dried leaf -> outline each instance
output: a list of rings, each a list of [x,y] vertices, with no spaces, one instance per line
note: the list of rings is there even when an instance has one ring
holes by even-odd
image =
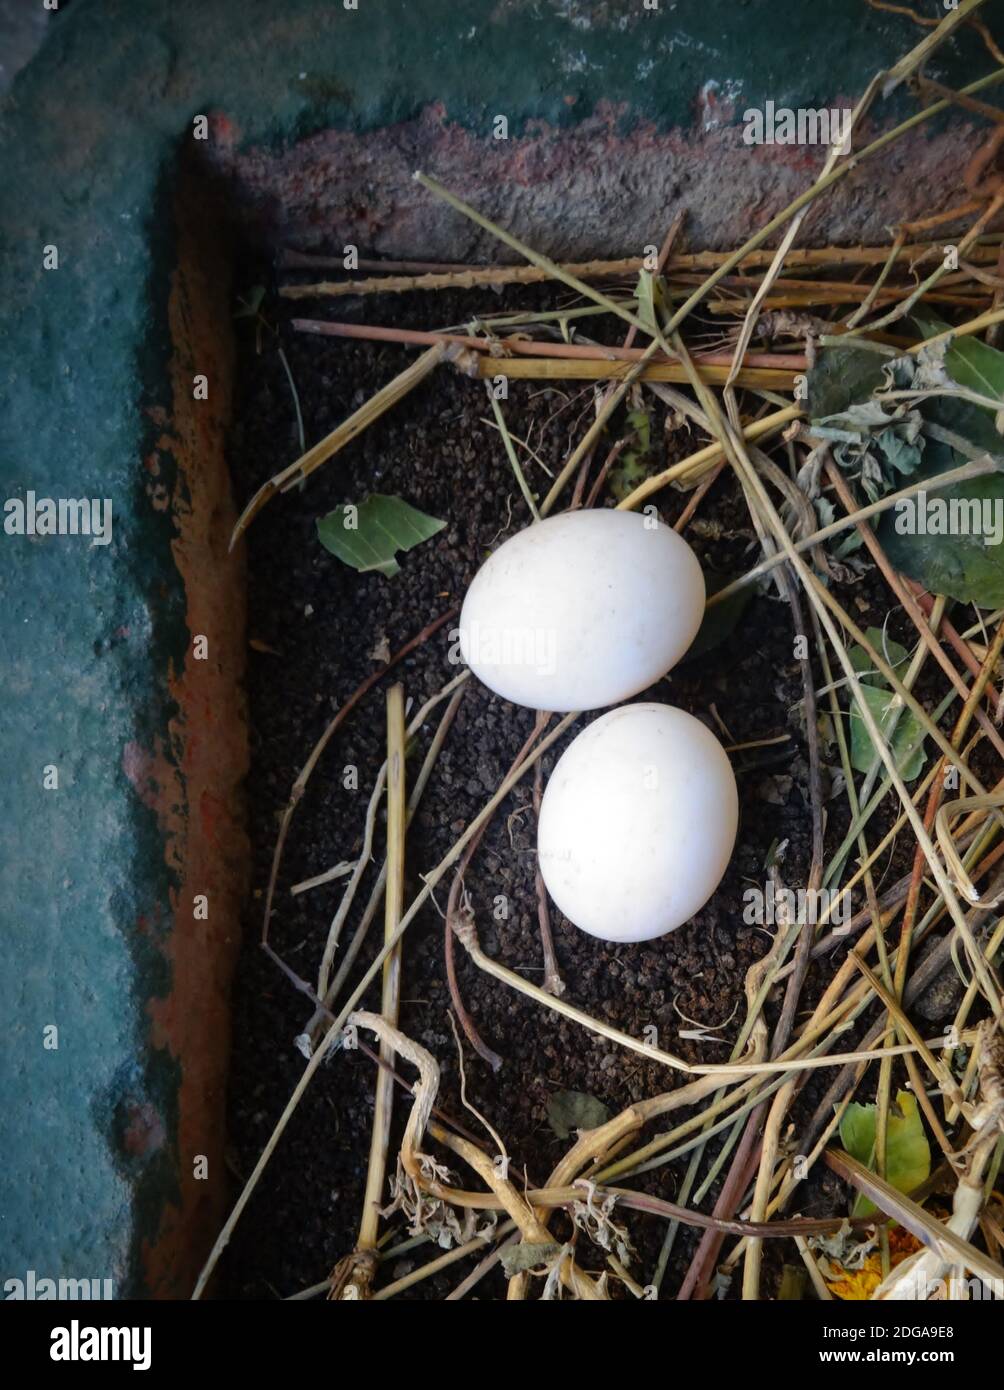
[[[560,1252],[562,1247],[558,1242],[536,1243],[518,1243],[508,1247],[501,1252],[500,1260],[507,1278],[511,1278],[520,1273],[550,1264]]]
[[[565,1090],[556,1092],[548,1103],[547,1114],[550,1127],[560,1139],[568,1139],[573,1131],[593,1129],[606,1122],[610,1116],[609,1110],[601,1101],[586,1093]]]
[[[869,1301],[883,1278],[881,1254],[877,1251],[872,1251],[859,1269],[849,1270],[837,1264],[831,1265],[830,1276],[825,1281],[830,1291],[835,1297],[845,1301]],[[889,1231],[890,1264],[893,1268],[920,1249],[922,1244],[914,1235],[898,1227]]]

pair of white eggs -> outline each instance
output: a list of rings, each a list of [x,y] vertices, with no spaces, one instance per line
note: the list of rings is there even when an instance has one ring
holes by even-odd
[[[619,703],[650,687],[682,658],[699,630],[706,590],[698,561],[686,541],[656,519],[625,511],[587,510],[562,514],[527,528],[505,542],[481,567],[466,596],[460,619],[460,651],[473,672],[493,691],[518,704],[551,711],[591,710]],[[658,938],[686,922],[714,893],[732,854],[738,823],[738,795],[729,759],[713,733],[688,713],[667,705],[645,702],[611,710],[581,731],[558,761],[543,794],[538,827],[538,858],[545,885],[561,912],[583,931],[607,941],[632,942]]]

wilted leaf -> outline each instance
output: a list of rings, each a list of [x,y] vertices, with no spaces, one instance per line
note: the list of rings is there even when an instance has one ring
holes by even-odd
[[[566,1139],[576,1130],[593,1129],[609,1120],[609,1110],[601,1101],[586,1093],[565,1090],[556,1092],[549,1101],[547,1109],[548,1122],[559,1139]]]
[[[883,1279],[881,1255],[877,1250],[870,1253],[859,1268],[849,1270],[842,1268],[839,1264],[831,1266],[832,1276],[825,1279],[828,1287],[835,1297],[845,1301],[869,1301]],[[890,1267],[894,1268],[907,1258],[922,1248],[922,1243],[915,1236],[899,1227],[889,1230]]]
[[[500,1258],[506,1277],[511,1278],[518,1274],[545,1265],[554,1259],[562,1248],[560,1244],[553,1242],[534,1244],[516,1244],[508,1247],[501,1252]]]
[[[373,494],[359,504],[340,505],[317,522],[318,535],[323,545],[340,560],[361,572],[378,571],[388,577],[396,575],[400,568],[395,558],[397,551],[407,551],[433,536],[445,527],[446,522],[427,516],[398,497]]]
[[[887,404],[871,399],[848,407],[840,413],[813,419],[811,428],[814,436],[831,442],[833,459],[843,470],[856,475],[869,498],[874,501],[884,493],[901,486],[901,479],[896,475],[911,475],[920,467],[926,440],[922,432],[923,417],[919,409],[911,408],[904,402]]]
[[[999,400],[1004,409],[1004,354],[972,334],[950,340],[944,355],[945,368],[956,383],[979,394]],[[914,314],[914,318],[924,338],[931,337],[949,330],[950,326],[935,316]]]
[[[930,1174],[930,1149],[915,1096],[901,1089],[897,1094],[895,1106],[890,1108],[886,1149],[886,1179],[897,1191],[908,1194],[923,1183]],[[841,1142],[848,1153],[874,1172],[875,1165],[876,1106],[853,1103],[848,1106],[840,1125]],[[870,1215],[877,1209],[870,1200],[859,1193],[851,1215],[857,1217]]]
[[[639,273],[639,277],[636,290],[637,306],[637,315],[646,326],[654,330],[658,328],[664,303],[664,283],[662,278],[643,268]]]

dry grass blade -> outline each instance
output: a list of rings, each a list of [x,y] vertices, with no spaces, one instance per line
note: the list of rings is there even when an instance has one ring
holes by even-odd
[[[341,1298],[368,1298],[374,1268],[369,1257],[375,1252],[387,1165],[394,1082],[390,1067],[394,1058],[394,1047],[381,1039],[379,1059],[388,1065],[377,1070],[372,1135],[356,1255],[361,1257],[340,1291]],[[387,692],[387,877],[385,897],[385,942],[394,937],[403,907],[406,818],[404,688],[398,683]],[[397,1026],[400,997],[401,948],[399,943],[388,955],[383,968],[381,1015],[391,1029]]]
[[[354,439],[375,420],[402,399],[454,350],[443,344],[436,344],[425,352],[412,364],[377,392],[346,420],[298,459],[268,480],[249,501],[235,524],[230,543],[231,550],[257,515],[272,497],[303,480]]]

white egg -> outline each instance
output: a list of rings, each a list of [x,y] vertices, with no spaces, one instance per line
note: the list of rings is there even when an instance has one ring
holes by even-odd
[[[719,741],[700,721],[680,709],[657,703],[640,703],[613,710],[594,721],[574,739],[555,766],[542,797],[538,830],[538,860],[546,887],[559,909],[581,930],[607,941],[637,942],[665,935],[690,919],[713,894],[730,860],[738,825],[738,794],[730,762]]]
[[[557,516],[532,525],[507,540],[480,568],[466,595],[460,619],[460,647],[464,660],[489,688],[516,704],[552,711],[591,710],[619,702],[652,686],[683,656],[697,632],[704,612],[705,588],[700,565],[687,543],[657,519],[625,511],[586,509]]]

